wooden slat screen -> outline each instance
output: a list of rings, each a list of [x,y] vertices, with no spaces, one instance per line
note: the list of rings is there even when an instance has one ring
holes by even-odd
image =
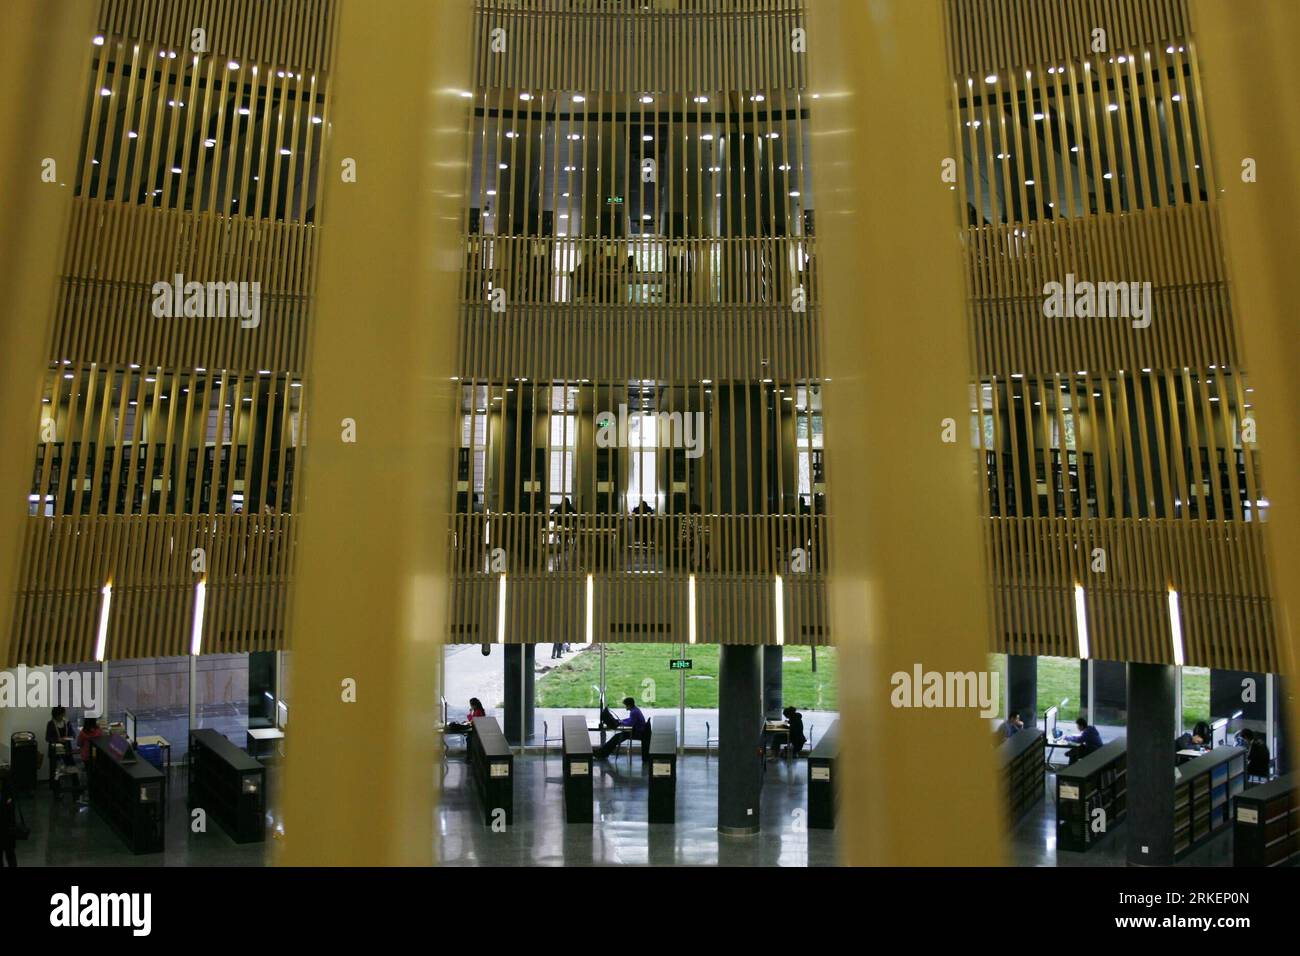
[[[996,651],[1078,656],[1075,587],[1084,587],[1091,657],[1172,663],[1168,593],[1179,592],[1185,663],[1273,671],[1278,663],[1263,553],[1268,504],[1252,434],[1255,398],[1240,359],[1225,271],[1213,165],[1210,161],[1195,39],[1188,34],[1184,0],[1086,0],[1050,6],[1026,0],[947,0],[954,138],[958,174],[952,188],[965,221],[969,309],[978,382],[972,387],[972,429],[982,471]],[[1049,283],[1114,282],[1143,293],[1143,314],[1123,313],[1122,299],[1103,294],[1109,314],[1048,314]],[[1094,28],[1106,33],[1105,51],[1093,50]]]
[[[32,664],[81,662],[93,656],[104,585],[113,586],[104,656],[116,658],[189,652],[198,581],[206,585],[203,652],[266,650],[283,647],[285,592],[293,564],[293,490],[305,426],[300,414],[314,279],[319,170],[328,120],[333,4],[327,0],[269,4],[247,0],[102,0],[97,35],[86,38],[93,84],[86,92],[82,142],[73,178],[74,202],[61,273],[41,418],[36,424],[34,465],[11,659]],[[183,287],[180,301],[155,287],[179,277],[203,285],[201,309]],[[204,30],[202,52],[194,52],[195,28]],[[194,570],[199,547],[207,570]]]
[[[812,107],[797,30],[803,27],[803,4],[794,0],[663,0],[653,2],[478,2],[470,132],[471,186],[464,219],[465,253],[459,348],[463,400],[453,537],[453,642],[497,640],[501,568],[506,575],[505,641],[583,641],[590,587],[594,641],[687,641],[691,580],[696,590],[696,634],[701,643],[822,643],[829,639],[824,593],[826,513],[822,469],[815,219],[806,116]],[[627,420],[633,436],[618,449],[601,448],[596,433]],[[700,454],[665,446],[685,425]],[[647,451],[635,442],[653,427],[658,445]],[[777,575],[784,598],[784,619],[776,620]]]

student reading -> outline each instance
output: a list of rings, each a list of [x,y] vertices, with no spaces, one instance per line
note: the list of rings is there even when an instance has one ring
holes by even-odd
[[[640,741],[645,737],[647,722],[642,712],[636,705],[634,698],[626,697],[623,701],[624,706],[630,712],[628,717],[618,721],[618,726],[628,728],[615,734],[602,746],[594,752],[594,758],[599,759],[604,759],[623,742],[630,738]]]
[[[1067,760],[1071,764],[1102,747],[1103,741],[1097,728],[1088,724],[1084,717],[1080,716],[1076,721],[1076,725],[1080,732],[1076,735],[1068,735],[1066,739],[1071,742],[1079,745],[1068,753]]]

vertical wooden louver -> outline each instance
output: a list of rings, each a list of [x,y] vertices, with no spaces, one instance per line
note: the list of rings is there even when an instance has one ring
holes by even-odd
[[[965,217],[968,291],[977,373],[970,410],[983,471],[996,651],[1079,656],[1074,589],[1085,593],[1091,657],[1173,663],[1168,592],[1178,592],[1185,663],[1273,672],[1278,664],[1262,545],[1268,506],[1252,436],[1255,396],[1241,365],[1225,274],[1214,169],[1210,163],[1195,38],[1189,34],[1183,0],[1101,0],[1058,6],[1023,0],[947,0],[957,179],[953,186]],[[1145,316],[1116,315],[1123,301],[1105,294],[1108,316],[1047,315],[1049,282],[1150,283]]]
[[[105,656],[116,658],[181,654],[191,649],[196,583],[206,582],[203,652],[269,650],[284,646],[285,589],[293,564],[293,490],[304,425],[300,414],[314,277],[318,176],[328,115],[332,6],[329,0],[188,2],[103,0],[95,37],[85,37],[93,81],[86,91],[71,221],[62,265],[42,412],[34,430],[34,467],[10,663],[69,663],[92,658],[104,585],[112,585]],[[220,284],[187,312],[184,302],[155,288],[180,276],[182,283]],[[256,313],[236,314],[239,302],[250,306],[256,288]],[[243,282],[245,299],[225,298]]]
[[[505,641],[583,641],[590,587],[592,640],[686,642],[691,581],[696,589],[698,639],[706,643],[822,643],[829,638],[824,598],[826,512],[821,488],[820,389],[813,184],[810,176],[802,3],[791,0],[686,0],[651,2],[484,1],[476,4],[470,147],[471,186],[464,217],[465,256],[459,342],[463,398],[453,540],[453,641],[495,641],[505,575]],[[627,424],[620,448],[602,448],[603,437]],[[781,577],[785,617],[777,624],[777,576]]]

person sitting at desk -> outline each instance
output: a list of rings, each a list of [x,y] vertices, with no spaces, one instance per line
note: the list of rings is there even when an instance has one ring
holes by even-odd
[[[1103,741],[1097,728],[1088,724],[1084,717],[1080,716],[1076,721],[1076,726],[1081,733],[1074,735],[1067,735],[1067,741],[1078,745],[1067,754],[1067,761],[1071,764],[1102,747]]]
[[[83,720],[83,726],[76,739],[83,765],[88,763],[92,739],[104,736],[104,732],[96,718],[86,717]]]
[[[605,759],[622,743],[627,739],[642,740],[645,735],[646,725],[646,720],[643,713],[636,705],[634,698],[626,697],[623,701],[623,706],[629,710],[629,716],[619,721],[617,726],[629,728],[615,734],[603,745],[595,750],[593,756],[597,759]]]
[[[788,706],[782,711],[788,726],[788,734],[792,757],[797,757],[807,742],[804,730],[803,715],[792,706]]]
[[[1206,721],[1197,721],[1193,728],[1192,732],[1193,738],[1199,738],[1199,743],[1207,747],[1211,745],[1213,734],[1211,726]]]
[[[1271,764],[1271,756],[1263,735],[1245,728],[1241,734],[1241,738],[1247,745],[1247,759],[1246,774],[1248,778],[1257,778],[1267,780],[1270,774]]]
[[[1015,735],[1019,731],[1024,728],[1024,723],[1019,711],[1013,711],[1004,722],[1001,728],[1002,733],[1005,738],[1009,738]]]
[[[1194,731],[1189,733],[1185,733],[1176,739],[1175,744],[1175,750],[1178,751],[1203,748],[1206,739]]]
[[[467,714],[465,722],[449,722],[445,730],[447,734],[466,734],[471,731],[474,719],[478,717],[487,716],[480,699],[472,697],[469,702],[470,710]]]
[[[53,708],[51,718],[47,723],[45,735],[50,763],[49,779],[52,790],[56,787],[57,776],[55,767],[56,759],[55,747],[60,744],[64,748],[61,758],[62,762],[70,766],[75,764],[72,754],[74,731],[66,715],[66,709],[62,706]]]

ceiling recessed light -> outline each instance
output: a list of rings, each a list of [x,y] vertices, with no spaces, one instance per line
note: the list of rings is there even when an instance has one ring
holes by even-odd
[[[104,37],[102,35],[98,35],[93,38],[92,43],[97,46],[103,46],[105,41]]]
[[[112,90],[106,87],[102,88],[100,92],[101,96],[112,96]]]
[[[754,102],[762,102],[766,100],[764,94],[758,93],[753,95],[749,98]]]
[[[205,147],[210,148],[215,147],[216,143],[215,139],[208,138],[204,142]]]
[[[640,102],[643,104],[648,104],[652,103],[654,99],[653,96],[647,94],[640,97]]]
[[[248,107],[243,107],[238,110],[239,115],[246,116],[250,115],[250,111]]]
[[[998,78],[996,74],[989,74],[984,78],[986,83],[991,85],[997,82]]]
[[[581,103],[585,102],[585,97],[581,94],[576,94],[572,97],[572,101],[576,103]]]
[[[519,97],[520,101],[531,101],[533,98],[532,94],[528,93],[521,93]]]
[[[228,70],[235,70],[239,69],[240,65],[237,61],[232,60],[227,63]]]

